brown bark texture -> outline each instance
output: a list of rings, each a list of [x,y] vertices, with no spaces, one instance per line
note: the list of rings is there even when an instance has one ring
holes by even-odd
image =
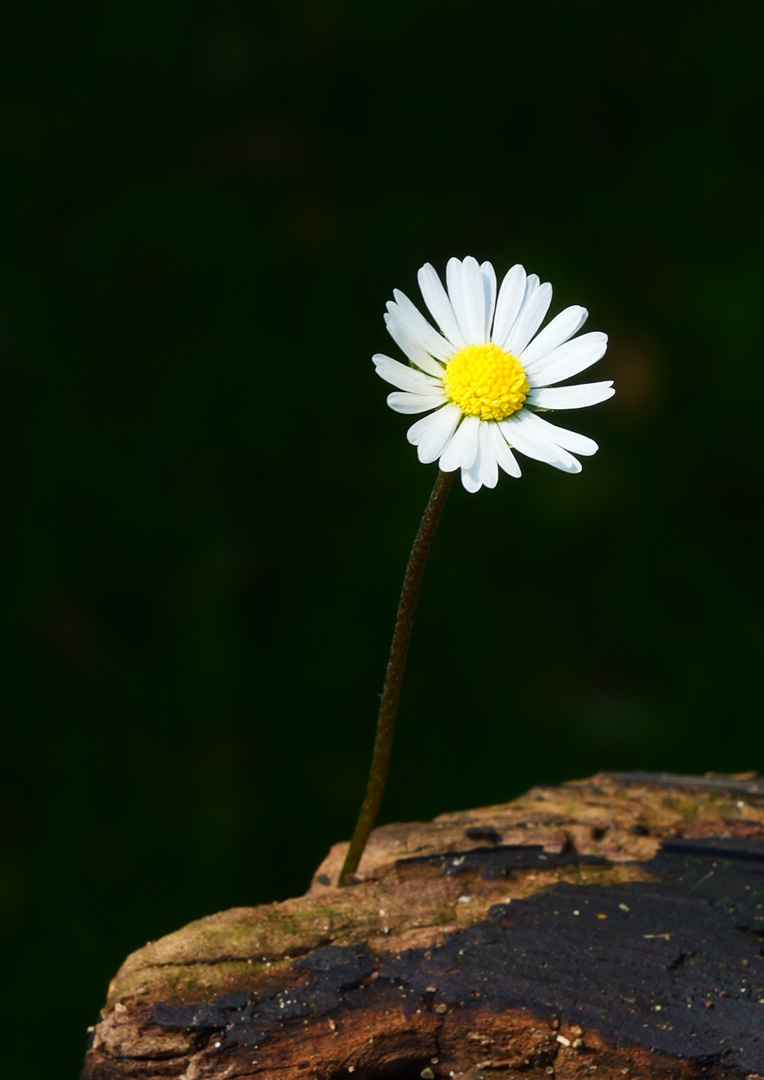
[[[345,1080],[500,1080],[556,1077],[560,1080],[662,1080],[699,1077],[755,1080],[764,1076],[764,783],[753,775],[692,777],[642,773],[602,773],[584,781],[535,788],[508,804],[441,815],[431,823],[392,824],[376,829],[350,887],[335,887],[347,844],[334,846],[303,897],[253,908],[238,908],[201,919],[131,954],[112,981],[100,1019],[92,1031],[81,1080],[231,1080],[235,1078]]]

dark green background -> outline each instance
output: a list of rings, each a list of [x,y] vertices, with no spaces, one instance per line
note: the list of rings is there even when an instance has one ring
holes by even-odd
[[[0,17],[2,43],[0,299],[0,444],[4,719],[0,803],[0,945],[3,961],[4,1078],[75,1077],[110,976],[129,951],[207,912],[300,894],[331,843],[349,835],[362,790],[401,572],[435,469],[419,465],[369,360],[374,351],[395,352],[381,320],[394,286],[418,300],[416,268],[471,253],[505,271],[516,260],[555,284],[554,309],[583,302],[612,345],[591,377],[616,379],[614,400],[559,419],[599,440],[601,450],[575,478],[524,460],[524,477],[473,496],[454,489],[432,554],[412,649],[383,820],[429,818],[443,811],[508,800],[531,785],[618,767],[692,771],[762,768],[759,691],[763,637],[760,533],[763,239],[761,51],[754,4],[447,4],[425,1],[296,3],[265,13],[256,2],[17,3]]]

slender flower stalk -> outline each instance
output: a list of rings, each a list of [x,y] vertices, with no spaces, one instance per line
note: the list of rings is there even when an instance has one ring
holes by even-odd
[[[415,538],[407,566],[399,604],[378,717],[377,730],[367,790],[338,882],[340,886],[346,885],[349,877],[357,868],[378,814],[388,773],[397,709],[420,587],[428,554],[447,496],[456,473],[439,471]]]

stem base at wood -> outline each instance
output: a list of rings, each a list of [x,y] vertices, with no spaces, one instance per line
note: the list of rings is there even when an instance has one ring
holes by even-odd
[[[746,1079],[764,1074],[764,782],[753,777],[688,777],[611,773],[557,787],[540,787],[509,804],[443,815],[431,823],[391,825],[375,830],[364,858],[364,880],[343,890],[331,886],[348,845],[338,845],[319,869],[307,896],[278,904],[236,909],[200,920],[130,955],[114,980],[86,1057],[82,1080],[142,1080],[149,1077],[218,1080],[234,1077],[399,1078],[412,1080],[554,1077]]]

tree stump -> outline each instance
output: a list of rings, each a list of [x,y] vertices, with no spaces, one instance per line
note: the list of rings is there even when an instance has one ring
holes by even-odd
[[[751,775],[690,777],[640,773],[602,773],[586,781],[536,788],[509,804],[442,815],[431,823],[393,824],[375,830],[354,885],[334,888],[346,844],[334,846],[304,897],[254,908],[238,908],[202,919],[130,955],[114,979],[84,1062],[83,1080],[276,1078],[451,1080],[541,1079],[648,1080],[697,1077],[754,1079],[764,1073],[764,782]]]

